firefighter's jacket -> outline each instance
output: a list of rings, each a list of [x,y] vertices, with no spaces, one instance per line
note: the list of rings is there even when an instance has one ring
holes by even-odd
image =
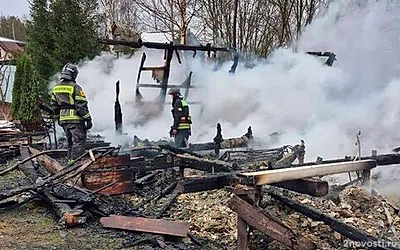
[[[75,123],[81,123],[82,121],[86,121],[91,120],[90,110],[89,112],[88,103],[85,94],[83,90],[79,85],[74,82],[70,81],[63,81],[54,86],[51,96],[51,105],[53,108],[60,125],[64,124]]]
[[[187,103],[183,98],[177,97],[173,102],[172,107],[173,105],[172,114],[174,119],[173,128],[174,129],[180,130],[185,129],[190,129],[192,124],[191,117],[189,114],[189,107]]]

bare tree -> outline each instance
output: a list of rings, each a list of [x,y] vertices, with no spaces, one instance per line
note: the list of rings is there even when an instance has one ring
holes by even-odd
[[[162,32],[171,37],[171,41],[178,41],[183,44],[187,44],[187,35],[189,30],[206,41],[218,46],[235,47],[246,57],[261,56],[265,57],[275,48],[288,46],[298,39],[304,30],[320,12],[328,6],[330,0],[101,0],[105,18],[106,34],[109,34],[113,22],[128,30]],[[237,15],[234,14],[237,7]]]
[[[199,0],[201,3],[202,11],[199,12],[200,18],[207,24],[207,28],[212,31],[212,42],[222,44],[227,47],[233,44],[237,44],[237,48],[241,53],[247,57],[258,56],[267,56],[274,48],[288,46],[301,35],[305,26],[309,25],[314,18],[318,9],[322,4],[326,4],[328,0],[239,0],[238,8],[237,29],[233,29],[234,9],[235,0]]]
[[[176,33],[179,33],[179,41],[184,44],[186,41],[187,32],[191,21],[196,14],[197,10],[197,0],[132,0],[136,5],[138,9],[142,12],[139,18],[141,25],[146,26],[148,30],[166,33],[170,33],[172,40],[176,40]]]

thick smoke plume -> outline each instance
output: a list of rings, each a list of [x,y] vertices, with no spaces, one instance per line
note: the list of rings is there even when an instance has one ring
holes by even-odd
[[[325,159],[357,154],[355,143],[357,131],[361,131],[362,155],[370,155],[372,149],[377,149],[379,153],[386,153],[400,144],[400,105],[399,101],[400,95],[400,53],[399,48],[400,36],[400,8],[385,1],[363,1],[358,3],[353,1],[343,1],[331,5],[326,13],[307,27],[301,38],[295,45],[296,49],[290,48],[277,50],[267,60],[259,61],[256,67],[249,69],[240,64],[235,75],[229,74],[230,63],[226,63],[216,72],[213,65],[204,61],[199,52],[195,60],[189,52],[185,57],[181,66],[174,57],[173,61],[170,82],[180,84],[187,76],[189,71],[193,71],[193,84],[200,88],[189,93],[189,101],[202,101],[203,105],[192,105],[191,110],[194,122],[191,142],[211,141],[215,134],[215,128],[217,121],[222,124],[224,138],[242,136],[251,124],[255,136],[265,148],[298,143],[301,138],[306,142],[307,160],[312,161],[319,155]],[[82,63],[78,80],[87,93],[94,122],[94,132],[100,132],[116,143],[123,143],[114,136],[113,109],[115,98],[115,82],[120,79],[122,92],[120,96],[124,123],[124,132],[128,134],[128,139],[132,140],[133,135],[154,140],[167,137],[172,120],[169,106],[165,107],[164,114],[141,127],[132,126],[139,116],[134,104],[134,91],[142,51],[138,51],[132,58],[116,58],[106,54],[91,61]],[[335,53],[338,59],[331,68],[323,64],[323,60],[305,54],[306,51],[330,51]],[[145,50],[147,57],[146,66],[161,66],[163,62],[163,52],[154,50]],[[142,92],[147,100],[153,100],[159,91],[150,90]],[[149,73],[143,73],[141,82],[153,83]],[[278,141],[273,141],[269,135],[274,132],[278,132],[280,136]]]

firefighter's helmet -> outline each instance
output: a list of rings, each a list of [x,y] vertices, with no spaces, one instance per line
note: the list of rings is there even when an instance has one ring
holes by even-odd
[[[68,63],[63,67],[63,68],[61,72],[61,76],[60,78],[65,80],[74,81],[75,81],[77,76],[79,72],[77,68],[74,64]]]

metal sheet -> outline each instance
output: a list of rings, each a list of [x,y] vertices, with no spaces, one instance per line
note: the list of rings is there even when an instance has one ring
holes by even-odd
[[[135,217],[119,216],[113,215],[109,217],[103,217],[99,220],[104,227],[109,228],[113,228],[127,230],[160,234],[167,235],[182,237],[186,237],[189,229],[189,224],[180,222],[170,221],[158,219],[151,219],[140,217]]]

